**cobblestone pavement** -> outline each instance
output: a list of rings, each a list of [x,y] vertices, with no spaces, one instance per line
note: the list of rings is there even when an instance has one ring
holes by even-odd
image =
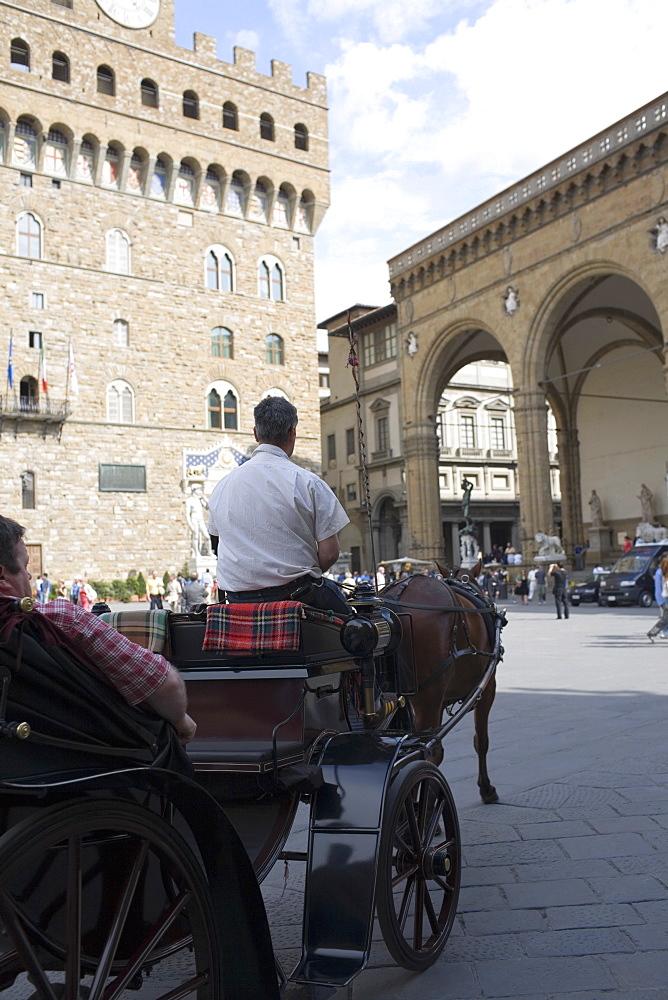
[[[566,622],[556,620],[553,606],[511,606],[504,638],[506,657],[499,669],[497,698],[490,719],[489,772],[501,798],[500,804],[483,806],[478,800],[471,720],[465,719],[445,740],[446,757],[442,769],[454,792],[460,818],[464,862],[457,924],[440,960],[424,974],[409,973],[394,966],[375,927],[371,965],[344,991],[290,986],[286,994],[292,1000],[492,1000],[497,997],[530,1000],[668,1000],[668,639],[651,646],[645,634],[657,616],[656,609],[579,607]],[[299,953],[303,866],[293,863],[286,883],[279,863],[263,887],[277,952],[288,969],[294,965]],[[307,815],[300,812],[289,847],[304,849]]]

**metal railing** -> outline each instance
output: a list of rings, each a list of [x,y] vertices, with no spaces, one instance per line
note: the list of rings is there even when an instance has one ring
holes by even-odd
[[[11,393],[7,394],[0,394],[0,416],[22,419],[45,420],[52,421],[65,420],[71,413],[71,406],[67,400],[52,400],[47,395],[40,398],[26,397]]]

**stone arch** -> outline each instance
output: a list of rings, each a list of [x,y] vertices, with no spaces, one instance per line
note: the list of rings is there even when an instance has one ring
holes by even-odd
[[[556,281],[540,303],[529,332],[522,382],[543,391],[557,418],[558,451],[562,492],[563,534],[567,550],[590,545],[596,561],[606,562],[616,547],[617,533],[634,533],[638,518],[636,496],[638,483],[647,481],[657,498],[656,515],[668,523],[668,504],[665,499],[665,450],[656,427],[660,422],[659,409],[668,402],[662,368],[665,345],[660,315],[647,280],[616,260],[593,261],[569,270]],[[602,536],[590,531],[588,507],[583,500],[594,488],[602,498],[607,528]],[[624,461],[615,457],[624,453]]]
[[[388,491],[380,495],[376,500],[372,514],[372,528],[376,539],[375,552],[377,562],[399,558],[403,554],[401,550],[402,546],[403,527],[400,510],[396,502],[396,497]]]

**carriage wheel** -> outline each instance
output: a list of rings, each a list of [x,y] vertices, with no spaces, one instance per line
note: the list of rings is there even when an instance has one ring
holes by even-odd
[[[377,890],[377,913],[384,941],[397,964],[409,970],[422,971],[434,963],[443,949],[453,925],[459,893],[461,865],[460,838],[456,809],[449,786],[436,766],[426,761],[417,761],[400,770],[390,785],[386,806],[380,845]]]
[[[201,867],[187,843],[162,817],[129,800],[90,799],[38,811],[9,830],[0,840],[0,991],[16,981],[11,995],[31,1000],[57,997],[63,1000],[117,1000],[127,987],[152,1000],[190,996],[202,1000],[221,1000],[222,990],[219,953],[208,886]]]

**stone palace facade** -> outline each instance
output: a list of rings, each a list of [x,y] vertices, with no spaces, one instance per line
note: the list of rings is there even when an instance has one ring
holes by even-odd
[[[178,567],[191,555],[191,537],[184,513],[193,488],[206,496],[215,481],[252,449],[252,407],[264,394],[282,392],[301,413],[296,459],[317,468],[320,460],[318,369],[313,292],[313,238],[329,202],[325,81],[308,73],[306,88],[294,85],[288,65],[273,60],[270,77],[256,71],[253,53],[236,47],[232,65],[218,60],[215,39],[196,32],[192,52],[174,44],[173,0],[144,0],[139,5],[111,0],[19,0],[1,3],[0,94],[0,247],[4,322],[0,341],[9,365],[0,398],[3,512],[27,525],[32,572],[48,571],[52,577],[123,578],[129,570]]]

